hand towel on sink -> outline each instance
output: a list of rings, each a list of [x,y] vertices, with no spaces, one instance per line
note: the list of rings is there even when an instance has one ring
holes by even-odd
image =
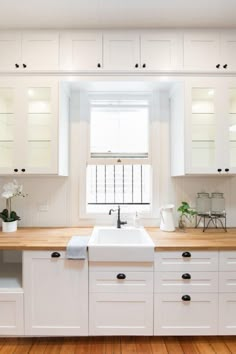
[[[71,259],[80,259],[82,260],[87,259],[87,247],[89,239],[89,236],[73,236],[70,240],[67,245],[66,254],[66,258]]]

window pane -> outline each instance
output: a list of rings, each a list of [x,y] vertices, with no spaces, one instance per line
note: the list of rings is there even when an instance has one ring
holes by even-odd
[[[119,102],[115,101],[106,102],[106,105],[98,104],[95,102],[91,105],[90,136],[90,152],[92,157],[115,157],[119,156],[124,157],[148,157],[148,143],[149,111],[147,103],[142,105],[137,105],[135,100],[133,105],[128,101],[124,101]],[[125,107],[124,103],[128,104]]]

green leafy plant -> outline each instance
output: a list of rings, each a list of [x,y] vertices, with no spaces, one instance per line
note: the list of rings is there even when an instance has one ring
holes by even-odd
[[[187,202],[183,201],[182,201],[180,206],[178,207],[177,211],[180,212],[179,227],[181,229],[185,228],[185,218],[190,221],[191,221],[193,216],[197,214],[197,212],[193,209],[191,208]]]
[[[0,218],[5,222],[10,222],[18,220],[20,220],[20,218],[15,211],[12,211],[11,206],[12,197],[13,198],[18,196],[23,197],[27,196],[22,192],[23,190],[23,186],[18,184],[16,180],[12,180],[14,181],[8,183],[3,186],[3,190],[2,197],[6,199],[6,209],[5,207],[1,213],[0,211]]]

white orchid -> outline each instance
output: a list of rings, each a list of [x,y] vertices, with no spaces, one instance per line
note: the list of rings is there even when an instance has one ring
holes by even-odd
[[[11,209],[11,199],[17,196],[19,196],[24,197],[28,195],[23,193],[23,186],[18,184],[17,180],[13,180],[13,182],[6,183],[3,187],[3,190],[2,197],[6,199],[6,207],[0,215],[0,216],[3,220],[4,221],[8,222],[16,220],[20,220],[19,216],[13,211]]]

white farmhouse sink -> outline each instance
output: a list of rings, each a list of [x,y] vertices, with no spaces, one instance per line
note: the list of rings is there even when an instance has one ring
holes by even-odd
[[[129,262],[152,262],[154,259],[154,245],[151,239],[146,231],[142,228],[125,227],[120,229],[113,227],[95,227],[92,234],[88,244],[89,256],[89,261],[98,261]]]

